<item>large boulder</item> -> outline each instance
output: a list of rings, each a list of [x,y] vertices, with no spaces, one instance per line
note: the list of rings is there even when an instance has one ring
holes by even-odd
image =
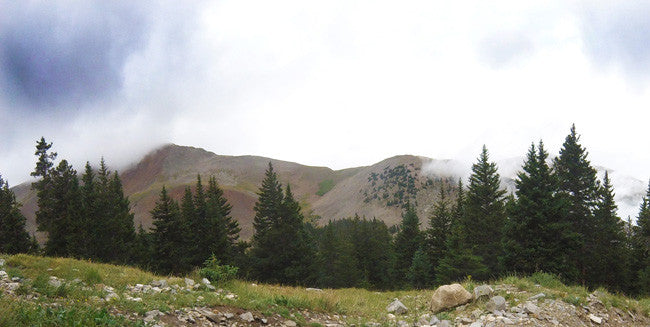
[[[497,311],[504,311],[506,308],[506,299],[501,296],[493,296],[486,304],[486,310],[490,312],[494,313]]]
[[[472,295],[459,284],[453,284],[449,285],[444,285],[435,290],[432,297],[431,302],[430,309],[435,313],[461,305],[468,303],[473,299]]]

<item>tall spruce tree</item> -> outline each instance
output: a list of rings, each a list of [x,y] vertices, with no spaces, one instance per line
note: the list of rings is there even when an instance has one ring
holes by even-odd
[[[431,281],[431,264],[427,255],[422,246],[414,253],[413,257],[412,262],[407,273],[409,283],[413,287],[417,289],[423,289],[430,285]]]
[[[366,288],[386,289],[396,287],[392,282],[390,274],[393,256],[392,238],[388,228],[384,222],[375,218],[371,220],[362,219],[356,214],[352,221],[351,239],[356,257],[357,265],[359,271],[361,275],[361,281],[359,285]]]
[[[466,238],[463,222],[465,211],[465,206],[466,200],[462,180],[458,181],[458,192],[456,202],[453,209],[451,228],[451,232],[446,241],[446,252],[435,269],[436,273],[436,282],[439,284],[447,284],[471,276],[481,279],[486,277],[488,273],[487,267],[482,263],[482,258],[473,254],[471,250],[465,242]]]
[[[157,272],[166,274],[171,273],[179,274],[189,272],[192,268],[186,248],[187,225],[181,216],[180,209],[177,202],[170,197],[165,187],[163,187],[155,207],[151,212],[153,223],[153,228],[151,237],[152,247],[152,252],[151,265]]]
[[[413,257],[416,251],[422,247],[423,239],[422,234],[419,229],[420,222],[414,207],[410,204],[407,204],[406,210],[403,214],[400,229],[395,238],[394,250],[395,258],[394,271],[396,275],[396,282],[405,283],[408,281],[408,273],[413,261]]]
[[[52,193],[54,190],[51,175],[57,154],[56,152],[51,152],[52,143],[47,143],[42,136],[39,141],[37,141],[35,154],[38,159],[34,170],[30,175],[39,179],[32,184],[32,188],[36,191],[38,208],[35,214],[39,231],[47,232],[53,228],[52,224],[55,220],[53,211],[54,207]]]
[[[451,209],[447,201],[445,184],[441,182],[441,187],[439,197],[436,203],[435,203],[433,211],[429,219],[429,227],[426,231],[424,249],[426,255],[431,268],[429,269],[430,275],[428,279],[432,283],[435,279],[435,270],[446,251],[446,241],[451,231],[452,215]]]
[[[642,201],[632,237],[633,253],[631,272],[633,280],[632,282],[635,293],[646,295],[650,295],[650,181],[647,192]]]
[[[20,211],[20,205],[16,200],[14,192],[9,187],[7,182],[0,177],[0,253],[13,254],[30,252],[31,244],[30,237],[25,228],[25,218]]]
[[[488,268],[490,273],[495,275],[500,273],[500,267],[498,258],[502,255],[502,234],[505,221],[505,191],[500,188],[500,177],[495,163],[490,162],[487,148],[484,146],[476,164],[472,165],[472,173],[469,179],[469,184],[465,209],[460,222],[464,230],[465,242],[474,255],[481,257],[484,265]]]
[[[575,235],[571,234],[571,224],[564,220],[564,206],[563,198],[558,196],[558,186],[556,177],[546,162],[548,155],[541,140],[537,149],[533,143],[528,152],[526,160],[515,181],[517,197],[509,211],[509,218],[505,225],[503,244],[504,248],[503,264],[509,271],[526,274],[531,274],[538,271],[543,271],[561,275],[575,275],[575,271],[571,272],[572,264],[566,254],[566,249],[575,248]]]
[[[559,196],[564,198],[566,202],[565,220],[571,223],[572,233],[576,236],[577,250],[570,249],[566,250],[570,260],[575,263],[575,269],[571,269],[578,272],[578,276],[567,276],[568,281],[588,283],[589,273],[596,261],[596,253],[594,253],[595,227],[594,211],[597,203],[599,186],[597,181],[596,172],[587,158],[588,154],[579,143],[580,136],[576,132],[575,125],[573,125],[560,150],[560,154],[554,161],[554,168],[558,177],[559,185]]]
[[[337,230],[333,223],[331,222],[323,228],[319,243],[317,258],[317,263],[319,268],[318,275],[318,284],[322,287],[338,288],[343,287],[353,287],[358,285],[361,276],[357,266],[353,245],[343,232]]]
[[[205,245],[207,253],[214,254],[221,262],[228,263],[233,263],[236,255],[243,255],[243,253],[237,253],[237,244],[240,230],[238,222],[232,218],[230,214],[232,207],[227,201],[223,194],[223,192],[217,183],[216,179],[213,175],[209,180],[208,187],[206,194],[206,232],[209,242]]]
[[[108,196],[111,209],[109,218],[110,226],[109,230],[113,232],[109,249],[113,254],[107,258],[108,261],[113,262],[125,263],[132,262],[135,255],[132,250],[135,237],[134,216],[130,211],[130,202],[124,194],[121,179],[115,170],[109,184]]]

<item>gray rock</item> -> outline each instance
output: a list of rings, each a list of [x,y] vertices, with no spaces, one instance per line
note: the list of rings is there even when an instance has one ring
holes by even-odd
[[[201,282],[206,285],[211,285],[210,279],[209,281],[207,278],[202,278]]]
[[[443,320],[436,326],[439,327],[453,327],[453,325],[451,321],[447,320]]]
[[[531,302],[525,302],[523,308],[525,313],[531,314],[538,315],[540,310],[539,310],[538,306]]]
[[[437,318],[439,317],[433,316],[429,322],[429,325],[436,325],[440,323],[440,320]]]
[[[186,286],[191,287],[193,287],[195,285],[195,281],[189,278],[185,278],[185,282]]]
[[[49,279],[48,284],[52,286],[57,288],[61,286],[62,284],[61,280],[54,276],[50,276]]]
[[[9,279],[9,275],[3,270],[0,270],[0,280],[7,280]]]
[[[545,297],[546,295],[544,293],[540,293],[530,297],[529,300],[534,300]]]
[[[471,327],[483,327],[483,326],[482,322],[478,321],[472,323],[468,326]]]
[[[490,312],[495,313],[495,311],[504,311],[506,308],[506,299],[501,296],[493,296],[486,304],[486,309]]]
[[[310,291],[321,292],[324,290],[317,288],[306,288],[306,291]]]
[[[394,301],[387,306],[386,309],[389,313],[401,314],[405,314],[408,310],[406,306],[400,301],[396,298],[395,297]]]
[[[160,280],[154,281],[153,281],[149,284],[154,287],[163,288],[168,287],[167,281],[163,279]]]
[[[152,310],[147,312],[146,311],[144,321],[147,322],[152,322],[160,316],[164,315],[161,311],[157,310]]]
[[[430,309],[435,313],[448,309],[456,307],[467,303],[472,300],[472,295],[459,284],[453,284],[449,285],[444,285],[435,290],[431,300]]]
[[[239,318],[247,322],[253,322],[255,319],[251,312],[246,312],[240,315],[239,314]]]
[[[473,291],[474,295],[474,299],[477,300],[483,297],[490,298],[494,292],[494,291],[491,286],[487,285],[481,285],[476,287],[475,287]]]
[[[409,324],[405,321],[401,320],[397,322],[397,326],[400,327],[409,327]]]
[[[283,322],[283,325],[287,327],[296,327],[297,325],[295,321],[289,320],[287,320]]]
[[[0,259],[0,267],[4,266],[6,261],[4,260],[6,259]]]
[[[115,300],[119,299],[119,295],[118,295],[115,293],[108,293],[105,297],[104,299],[106,302],[110,302],[111,300]]]
[[[16,282],[13,282],[5,284],[6,289],[11,292],[12,292],[18,289],[21,285],[20,283]]]
[[[427,313],[420,316],[418,321],[418,325],[422,326],[425,325],[430,325],[431,315]]]

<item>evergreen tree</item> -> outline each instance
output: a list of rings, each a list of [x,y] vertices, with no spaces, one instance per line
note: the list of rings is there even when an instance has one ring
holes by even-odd
[[[439,262],[446,252],[446,241],[451,231],[452,213],[447,203],[445,186],[442,182],[438,200],[434,206],[434,208],[429,220],[429,227],[426,232],[425,245],[424,249],[431,267],[429,270],[430,274],[428,281],[429,280],[431,284],[435,279],[435,272],[434,268],[438,266]]]
[[[37,141],[35,155],[38,157],[35,169],[30,175],[39,179],[32,184],[32,188],[36,190],[37,194],[37,202],[38,208],[36,212],[36,221],[38,225],[38,230],[47,232],[53,228],[52,223],[56,220],[54,216],[54,200],[51,194],[54,190],[51,175],[56,157],[56,152],[50,152],[53,143],[47,143],[43,137]]]
[[[89,162],[87,162],[81,180],[83,184],[81,187],[81,198],[82,212],[78,220],[75,225],[75,234],[79,235],[74,246],[78,248],[78,256],[84,258],[95,258],[95,250],[93,246],[94,240],[96,236],[104,232],[95,225],[97,215],[100,214],[96,209],[98,196],[95,179],[95,174]]]
[[[277,242],[282,246],[283,250],[280,254],[280,260],[283,264],[283,271],[280,282],[284,284],[303,284],[313,282],[315,276],[313,260],[315,254],[314,249],[311,245],[312,241],[306,227],[299,203],[295,200],[291,191],[290,185],[287,185],[285,194],[281,210],[282,214],[280,223],[278,228],[280,237]]]
[[[578,143],[580,138],[577,134],[573,124],[569,135],[565,139],[559,156],[554,161],[554,168],[558,177],[559,185],[559,194],[566,202],[565,220],[571,223],[571,232],[576,236],[577,250],[566,249],[570,261],[574,262],[578,276],[567,276],[570,281],[579,282],[584,284],[588,282],[588,273],[593,267],[591,263],[597,262],[594,251],[595,229],[595,220],[593,212],[597,203],[599,186],[597,182],[596,171],[587,159],[588,152]]]
[[[427,287],[430,283],[431,279],[431,264],[427,255],[423,248],[419,248],[415,253],[412,260],[412,263],[407,274],[410,285],[418,289],[422,289]]]
[[[439,284],[448,284],[470,276],[481,278],[487,276],[488,269],[483,263],[481,257],[474,255],[469,247],[465,244],[466,236],[463,224],[466,200],[462,182],[463,181],[459,180],[458,187],[458,193],[456,203],[453,209],[453,213],[451,227],[451,232],[446,241],[446,252],[436,268],[436,282]]]
[[[208,239],[212,240],[206,246],[207,252],[216,256],[221,262],[228,263],[233,263],[236,255],[243,255],[243,253],[238,253],[237,248],[237,244],[240,230],[238,222],[232,218],[230,214],[232,207],[223,196],[223,192],[219,187],[214,176],[210,178],[206,195],[206,227],[207,235],[211,236]]]
[[[317,257],[318,268],[320,267],[318,279],[318,284],[323,287],[337,288],[344,287],[352,287],[357,286],[360,280],[360,272],[358,271],[356,259],[354,255],[354,249],[353,245],[347,237],[337,230],[331,221],[327,226],[324,227],[320,239]]]
[[[569,222],[565,221],[563,212],[564,206],[563,198],[558,196],[558,186],[556,177],[547,163],[548,155],[541,140],[539,146],[531,145],[521,172],[518,173],[515,182],[517,199],[512,202],[512,206],[508,213],[509,218],[505,225],[503,244],[504,248],[503,264],[509,271],[526,274],[531,274],[538,271],[543,271],[561,275],[575,275],[575,271],[571,272],[572,264],[566,254],[566,250],[575,246],[574,242],[575,236],[571,234],[571,226]]]
[[[153,234],[145,230],[141,224],[140,224],[137,231],[135,239],[133,243],[132,262],[136,264],[140,267],[144,269],[149,270],[154,269],[152,268],[153,244]]]
[[[505,221],[505,203],[504,199],[505,191],[500,188],[500,177],[495,163],[489,162],[488,149],[484,146],[477,162],[472,167],[472,173],[469,180],[469,186],[464,211],[460,223],[464,231],[465,243],[471,250],[473,254],[479,256],[491,274],[498,274],[500,270],[498,257],[502,255],[502,234]],[[488,276],[474,276],[478,278],[484,278]]]
[[[121,180],[117,172],[113,172],[113,177],[109,184],[109,203],[111,204],[110,219],[111,228],[109,230],[113,232],[112,237],[112,241],[109,249],[113,252],[112,256],[108,258],[108,261],[125,263],[132,262],[132,258],[134,254],[132,250],[133,242],[135,238],[134,217],[130,210],[130,201],[124,195]]]
[[[394,288],[395,286],[391,281],[390,275],[391,265],[393,258],[392,238],[388,228],[384,222],[374,218],[371,220],[361,219],[357,214],[352,220],[351,240],[356,258],[357,266],[362,278],[359,285],[365,288],[374,288],[383,289]]]
[[[154,227],[153,227],[151,239],[152,245],[152,252],[151,265],[157,272],[166,274],[171,273],[179,274],[189,272],[191,269],[188,254],[185,250],[186,237],[187,233],[187,225],[181,215],[178,204],[169,196],[164,186],[161,191],[159,199],[151,213]]]
[[[396,236],[394,245],[395,259],[394,271],[396,274],[397,281],[404,283],[409,279],[407,275],[413,261],[413,257],[415,253],[422,245],[422,236],[419,227],[420,223],[414,207],[408,203],[406,210],[402,216],[402,221],[400,225],[400,230]]]
[[[4,181],[0,175],[0,253],[12,254],[21,253],[25,253],[29,251],[31,246],[30,237],[28,233],[25,229],[25,218],[20,211],[20,205],[16,200],[14,192],[9,189],[8,182]]]
[[[631,271],[633,281],[631,282],[637,294],[650,295],[650,183],[649,181],[648,189],[646,194],[642,201],[637,219],[637,223],[634,227],[634,232],[632,236],[633,256]]]

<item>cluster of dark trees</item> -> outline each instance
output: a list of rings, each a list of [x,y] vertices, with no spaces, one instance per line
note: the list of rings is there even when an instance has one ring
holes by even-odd
[[[558,156],[550,162],[543,143],[531,145],[521,172],[517,174],[515,194],[507,194],[500,186],[500,176],[485,147],[474,165],[466,189],[460,180],[456,189],[441,181],[440,195],[429,218],[428,228],[422,230],[414,207],[407,203],[400,225],[390,228],[382,221],[355,216],[318,227],[305,219],[289,185],[282,186],[270,162],[255,203],[254,236],[250,242],[239,241],[239,225],[230,215],[231,208],[213,176],[205,189],[199,176],[193,192],[188,186],[179,204],[164,187],[152,212],[153,228],[148,232],[140,227],[136,234],[118,174],[107,171],[103,159],[96,174],[88,163],[80,182],[71,166],[64,159],[54,168],[55,153],[49,152],[51,145],[41,139],[37,145],[38,162],[32,175],[40,179],[33,184],[38,196],[37,224],[49,235],[43,250],[48,255],[71,256],[109,262],[136,264],[161,273],[183,274],[199,266],[213,254],[223,263],[238,266],[242,277],[270,283],[332,287],[360,287],[380,289],[423,288],[465,279],[486,280],[509,274],[528,275],[539,271],[558,275],[564,282],[637,294],[650,294],[650,185],[642,203],[635,226],[618,218],[612,185],[607,174],[600,181],[573,126]],[[8,185],[0,179],[0,251],[10,253],[34,251],[37,245],[24,230],[25,220]]]

